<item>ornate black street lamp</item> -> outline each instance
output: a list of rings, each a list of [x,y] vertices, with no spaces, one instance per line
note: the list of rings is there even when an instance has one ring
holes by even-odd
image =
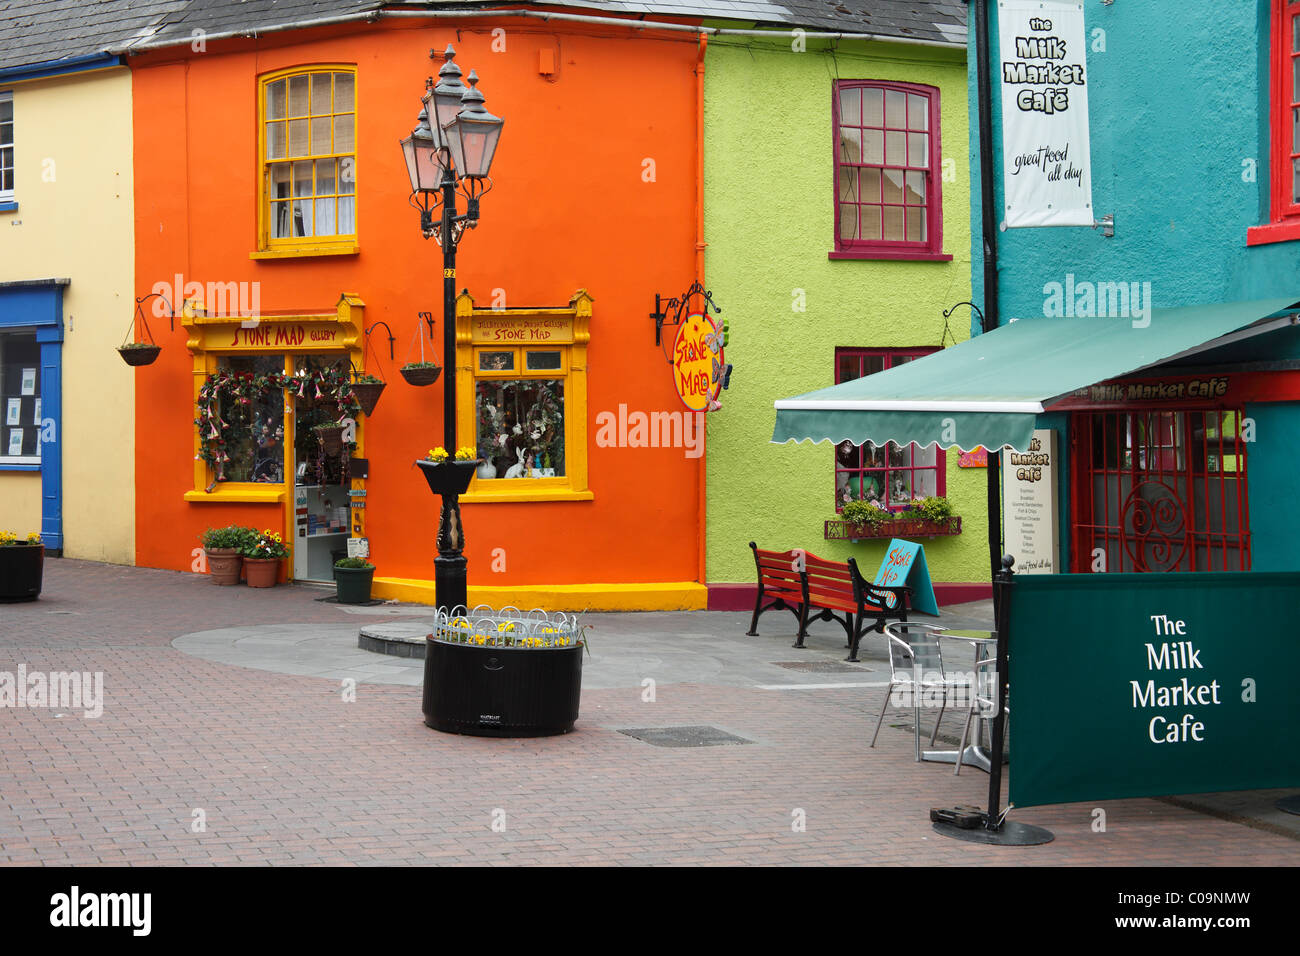
[[[443,249],[444,387],[444,446],[453,457],[456,449],[456,396],[455,319],[456,251],[465,229],[478,224],[480,198],[493,186],[489,173],[504,121],[486,111],[475,73],[470,72],[468,88],[461,80],[462,70],[454,63],[455,51],[448,45],[436,87],[430,76],[415,130],[401,142],[411,184],[411,204],[420,211],[420,227],[425,239],[434,238]],[[442,497],[435,576],[437,606],[451,609],[466,604],[467,581],[458,498],[472,476],[472,470],[450,464],[444,469],[424,468],[431,488]],[[466,213],[458,213],[456,200],[458,190],[466,200]]]

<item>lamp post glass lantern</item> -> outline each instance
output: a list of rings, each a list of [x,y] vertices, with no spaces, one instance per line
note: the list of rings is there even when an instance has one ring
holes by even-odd
[[[465,229],[478,225],[480,199],[492,186],[489,173],[504,122],[484,109],[484,95],[477,89],[478,77],[472,71],[468,88],[462,81],[452,45],[444,51],[437,86],[429,76],[414,130],[401,144],[411,185],[410,204],[419,211],[422,236],[435,239],[443,250],[444,444],[448,449],[457,449],[456,430],[455,306],[456,251]],[[458,499],[460,494],[453,489],[443,494],[435,573],[436,602],[447,611],[467,604],[467,577]],[[466,199],[466,212],[457,211],[457,191]]]

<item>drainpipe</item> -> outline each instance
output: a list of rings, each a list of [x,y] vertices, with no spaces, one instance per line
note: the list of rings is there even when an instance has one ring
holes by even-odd
[[[707,244],[704,239],[704,92],[705,58],[708,40],[702,31],[698,36],[698,49],[696,70],[696,185],[695,206],[696,228],[695,255],[695,277],[703,288],[705,279],[705,251]],[[707,426],[697,431],[700,453],[698,464],[698,580],[706,589],[706,609],[707,602],[707,457],[705,453]],[[707,422],[707,413],[701,413],[701,423]]]
[[[994,176],[991,105],[990,58],[988,0],[970,0],[973,4],[976,39],[979,154],[981,177],[981,227],[983,247],[983,282],[984,302],[981,332],[989,332],[998,327],[997,220],[994,191]],[[1001,536],[1001,504],[1000,453],[989,450],[987,472],[987,507],[989,522],[988,540],[991,574],[994,581],[1001,568],[1002,547]],[[998,588],[994,587],[995,614]]]

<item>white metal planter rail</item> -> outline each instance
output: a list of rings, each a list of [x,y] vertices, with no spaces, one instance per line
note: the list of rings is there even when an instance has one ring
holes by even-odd
[[[515,648],[537,648],[570,647],[584,643],[583,632],[586,626],[579,623],[578,616],[557,612],[548,612],[539,608],[525,612],[511,606],[496,610],[487,605],[478,605],[470,611],[461,605],[448,612],[438,609],[431,638],[442,643]]]

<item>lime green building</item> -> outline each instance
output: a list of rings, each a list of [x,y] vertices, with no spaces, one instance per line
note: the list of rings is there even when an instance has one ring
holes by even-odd
[[[718,410],[707,414],[707,577],[711,609],[752,607],[756,572],[748,541],[766,549],[800,548],[837,561],[855,556],[868,577],[879,566],[887,539],[844,540],[825,524],[848,499],[873,499],[894,511],[917,496],[946,495],[961,518],[960,532],[913,539],[923,542],[940,604],[987,595],[986,471],[976,461],[935,447],[771,444],[775,401],[878,371],[969,337],[973,313],[965,306],[943,314],[971,297],[970,169],[965,26],[963,19],[926,31],[897,27],[898,40],[832,37],[797,30],[767,38],[727,35],[710,38],[706,53],[704,173],[705,283],[730,326],[726,358],[735,368]]]

